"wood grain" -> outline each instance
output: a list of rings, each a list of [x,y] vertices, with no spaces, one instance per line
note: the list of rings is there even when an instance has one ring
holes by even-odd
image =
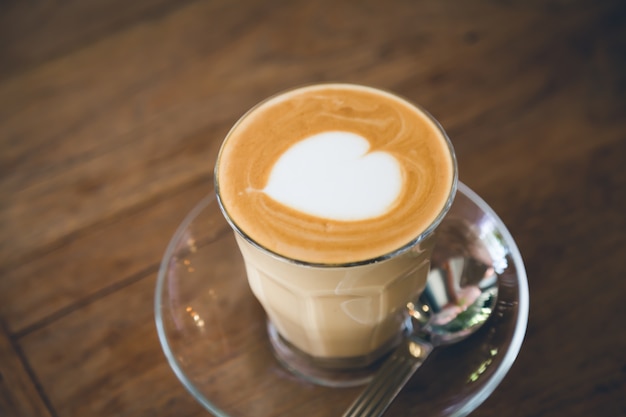
[[[47,417],[51,416],[50,411],[46,403],[47,399],[42,396],[42,391],[38,390],[32,374],[25,363],[17,345],[12,343],[6,330],[4,323],[0,322],[0,415],[5,416],[25,416],[23,417],[38,416]]]
[[[67,238],[51,251],[8,271],[0,282],[0,310],[12,332],[20,334],[29,331],[31,326],[40,326],[74,310],[77,306],[142,278],[158,269],[160,258],[164,253],[169,240],[186,214],[198,201],[212,190],[209,178],[204,177],[197,183],[160,201],[151,201],[148,206],[107,221],[79,235]]]
[[[130,4],[117,0],[88,4],[80,1],[65,2],[62,9],[53,1],[40,1],[35,4],[16,1],[5,1],[0,6],[0,52],[5,59],[0,65],[0,78],[30,69],[45,62],[86,46],[125,28],[144,21],[154,20],[171,12],[187,2],[156,1],[135,1]]]
[[[220,142],[230,127],[254,103],[282,89],[305,83],[336,80],[363,83],[392,90],[423,105],[441,121],[456,148],[461,180],[479,193],[500,215],[516,239],[526,264],[532,294],[528,333],[518,359],[500,387],[472,416],[625,416],[626,337],[623,331],[626,221],[626,8],[620,0],[473,1],[320,1],[248,0],[237,3],[224,0],[147,1],[123,2],[119,0],[0,2],[0,322],[0,415],[188,416],[207,415],[170,372],[153,329],[152,304],[155,274],[169,238],[187,211],[211,189],[213,164]],[[261,392],[231,395],[241,409],[275,416],[288,412],[265,401]],[[302,404],[301,413],[314,414],[322,408],[313,401]],[[407,415],[408,410],[391,409],[392,415]]]
[[[156,274],[152,273],[144,279],[129,285],[126,291],[118,291],[110,296],[89,304],[52,324],[34,332],[21,339],[26,354],[37,371],[42,385],[53,404],[58,415],[81,415],[104,416],[113,414],[123,416],[176,415],[192,416],[205,415],[201,407],[187,394],[165,361],[157,338],[153,315],[153,299]]]

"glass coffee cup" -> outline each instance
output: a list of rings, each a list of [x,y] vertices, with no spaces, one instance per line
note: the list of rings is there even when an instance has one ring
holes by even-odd
[[[276,356],[285,367],[307,380],[329,386],[350,386],[365,383],[383,359],[411,329],[406,306],[422,293],[429,272],[434,230],[446,214],[454,198],[457,185],[457,166],[453,148],[444,130],[425,110],[394,94],[370,87],[348,84],[318,84],[293,89],[269,98],[248,111],[233,127],[222,144],[215,170],[215,187],[220,208],[233,230],[245,264],[250,288],[268,316],[268,334]]]

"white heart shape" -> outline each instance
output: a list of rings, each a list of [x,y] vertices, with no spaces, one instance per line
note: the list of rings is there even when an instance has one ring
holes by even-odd
[[[382,151],[368,152],[371,144],[364,137],[350,132],[338,131],[330,131],[314,135],[292,145],[278,160],[273,167],[267,184],[263,191],[273,199],[296,210],[318,217],[343,221],[355,221],[376,217],[383,214],[389,209],[400,194],[402,186],[402,175],[400,164],[392,155]]]

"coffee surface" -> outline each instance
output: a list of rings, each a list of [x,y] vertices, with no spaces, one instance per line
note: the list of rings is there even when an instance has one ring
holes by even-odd
[[[446,205],[454,179],[454,161],[444,134],[431,119],[415,106],[389,93],[366,87],[344,84],[325,84],[296,89],[268,99],[251,110],[233,127],[222,146],[216,170],[217,185],[221,204],[235,226],[262,247],[285,257],[315,264],[336,264],[358,262],[383,256],[408,244],[429,227]]]

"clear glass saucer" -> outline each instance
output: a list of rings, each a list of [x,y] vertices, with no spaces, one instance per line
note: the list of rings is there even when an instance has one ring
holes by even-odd
[[[245,271],[232,231],[222,216],[213,192],[194,207],[176,231],[165,253],[157,279],[155,298],[155,313],[158,335],[167,360],[178,378],[194,397],[209,411],[219,417],[302,416],[341,416],[363,388],[333,388],[316,385],[299,378],[282,367],[274,357],[267,333],[265,314],[248,287]],[[388,410],[385,416],[465,416],[478,407],[495,389],[507,373],[519,352],[526,331],[529,304],[528,287],[524,264],[515,242],[502,222],[488,205],[466,186],[460,183],[456,199],[448,215],[470,223],[479,231],[481,240],[490,251],[498,271],[498,300],[496,308],[489,320],[475,335],[455,345],[437,348],[409,382]]]

